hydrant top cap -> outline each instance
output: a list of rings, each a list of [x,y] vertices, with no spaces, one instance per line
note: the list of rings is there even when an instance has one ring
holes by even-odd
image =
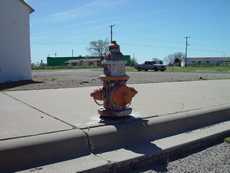
[[[109,46],[109,50],[114,49],[119,49],[120,46],[115,42],[117,41],[112,41],[110,45]]]

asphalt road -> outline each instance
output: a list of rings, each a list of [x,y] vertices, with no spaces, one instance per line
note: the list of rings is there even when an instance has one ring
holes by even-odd
[[[81,69],[79,70],[51,70],[33,71],[33,79],[35,82],[31,84],[21,85],[16,87],[12,87],[8,90],[23,90],[40,89],[63,88],[71,88],[89,86],[94,86],[101,85],[101,81],[97,77],[102,74],[102,70],[96,69]],[[164,72],[157,72],[149,71],[147,72],[127,72],[130,77],[128,83],[134,84],[145,83],[173,82],[182,81],[204,80],[225,79],[230,79],[230,73],[186,73]]]

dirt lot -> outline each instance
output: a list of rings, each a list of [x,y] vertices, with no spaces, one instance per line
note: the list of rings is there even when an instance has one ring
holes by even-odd
[[[92,86],[101,85],[101,81],[97,77],[102,74],[102,70],[98,69],[79,69],[77,70],[51,70],[33,71],[33,78],[34,82],[29,84],[25,83],[19,84],[17,86],[13,85],[10,85],[6,87],[2,87],[2,89],[15,90],[26,90],[39,89],[62,88],[68,88],[88,86]],[[169,82],[184,81],[201,80],[226,79],[230,79],[230,73],[193,73],[159,72],[154,72],[151,71],[147,72],[128,72],[130,79],[127,83],[148,83]]]

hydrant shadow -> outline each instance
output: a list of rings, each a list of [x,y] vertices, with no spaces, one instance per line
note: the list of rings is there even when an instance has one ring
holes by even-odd
[[[152,142],[158,137],[155,138],[154,132],[151,132],[148,127],[148,119],[137,118],[132,116],[128,116],[124,118],[109,118],[101,119],[101,123],[103,123],[106,125],[112,126],[116,128],[116,134],[114,135],[108,136],[108,141],[113,144],[108,147],[104,147],[100,149],[100,152],[96,152],[95,154],[103,153],[111,151],[122,150],[126,150],[127,155],[121,156],[120,160],[124,159],[125,161],[129,157],[135,156],[137,158],[132,161],[131,166],[133,170],[140,168],[144,165],[145,166],[151,166],[151,170],[152,169],[158,172],[166,172],[167,170],[168,160],[167,156],[162,157],[162,149]]]

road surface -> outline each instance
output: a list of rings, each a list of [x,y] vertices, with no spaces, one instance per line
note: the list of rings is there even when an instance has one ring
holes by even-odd
[[[78,70],[76,69],[74,70],[51,70],[33,71],[33,79],[35,83],[17,86],[18,87],[10,87],[9,91],[10,90],[22,90],[43,89],[66,88],[71,88],[89,86],[97,86],[102,84],[98,77],[98,76],[102,74],[102,70],[98,69],[82,69]],[[164,72],[154,72],[151,71],[147,72],[127,72],[130,77],[128,83],[133,84],[149,83],[170,82],[186,81],[203,80],[227,79],[230,79],[230,73],[186,73]]]

